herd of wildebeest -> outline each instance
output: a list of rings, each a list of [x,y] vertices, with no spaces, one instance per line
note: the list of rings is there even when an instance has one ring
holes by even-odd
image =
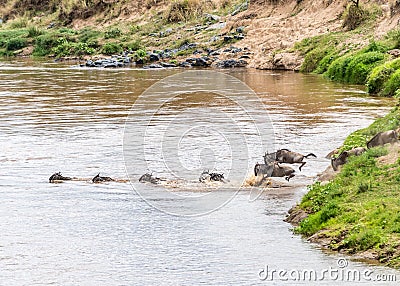
[[[295,176],[295,169],[287,165],[296,163],[300,164],[299,169],[301,172],[302,167],[307,163],[303,160],[312,157],[316,157],[316,155],[312,153],[305,155],[285,149],[280,149],[272,153],[266,153],[263,157],[264,163],[257,163],[254,167],[254,173],[255,177],[263,179],[273,177],[283,177],[288,181]],[[350,156],[356,156],[360,155],[368,149],[373,147],[382,146],[389,143],[395,143],[399,141],[399,136],[400,128],[378,133],[367,142],[366,147],[357,147],[347,151],[343,151],[338,154],[339,150],[335,150],[329,153],[326,157],[331,160],[331,165],[334,171],[338,170],[340,166],[346,164]],[[223,173],[211,172],[208,170],[204,170],[201,174],[198,181],[204,183],[209,182],[227,182]],[[152,173],[146,173],[139,178],[139,182],[146,183],[159,184],[168,179],[155,177]],[[64,176],[59,172],[52,175],[49,179],[50,183],[78,179]],[[110,177],[101,176],[98,174],[90,180],[94,183],[108,182],[113,181],[127,181],[125,180],[116,180]]]

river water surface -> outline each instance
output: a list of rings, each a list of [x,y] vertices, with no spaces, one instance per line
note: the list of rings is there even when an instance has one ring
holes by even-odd
[[[309,160],[303,171],[289,182],[294,187],[266,190],[254,201],[246,191],[236,193],[236,188],[224,188],[215,192],[235,194],[230,202],[217,210],[206,215],[190,217],[170,215],[153,207],[150,200],[162,201],[178,213],[184,208],[191,208],[191,202],[183,204],[180,198],[157,192],[145,202],[136,191],[157,189],[152,186],[144,185],[135,191],[130,183],[114,182],[103,184],[92,184],[89,179],[98,173],[121,179],[136,178],[150,169],[144,164],[132,163],[130,175],[125,165],[123,150],[125,123],[131,107],[140,94],[156,82],[183,70],[137,70],[133,69],[105,70],[74,69],[62,64],[45,64],[34,62],[2,62],[0,66],[0,195],[0,285],[300,285],[311,285],[311,281],[282,281],[276,277],[271,281],[271,275],[264,281],[259,278],[265,274],[261,269],[322,271],[330,268],[355,270],[361,272],[370,269],[372,279],[389,274],[400,275],[392,270],[346,259],[347,267],[340,268],[337,263],[345,257],[335,254],[327,254],[292,233],[291,226],[283,221],[289,208],[301,199],[306,191],[305,184],[311,183],[316,174],[324,170],[330,163],[323,156],[340,145],[348,134],[371,123],[373,119],[386,113],[393,103],[389,100],[368,97],[356,86],[346,86],[329,82],[318,76],[284,72],[280,73],[254,70],[222,71],[245,83],[256,92],[270,118],[275,134],[275,146],[289,148],[302,153],[314,152],[319,158]],[[215,99],[205,96],[175,100],[167,109],[173,113],[184,110],[193,105],[207,109],[210,99],[218,107]],[[49,184],[48,177],[56,171],[88,180]],[[187,127],[206,120],[201,113],[192,112],[185,117]],[[174,190],[188,196],[198,194],[200,184],[188,185]],[[191,160],[190,140],[185,143],[189,151],[182,155],[183,165],[198,165],[196,156]],[[200,138],[210,136],[211,147],[220,145],[213,133],[197,131]],[[235,108],[225,108],[221,114],[234,118],[242,116]],[[133,150],[143,150],[143,138],[139,137],[132,142]],[[234,174],[236,165],[228,167],[223,165],[209,167]],[[319,284],[337,286],[340,282],[325,277]],[[160,128],[171,121],[159,119],[155,126]],[[168,176],[164,169],[150,168],[160,175]],[[358,283],[347,282],[346,285],[372,284],[362,279]],[[257,156],[262,160],[262,154],[252,154],[250,160],[253,165]],[[226,156],[223,148],[213,156]],[[182,81],[182,89],[191,88]],[[221,119],[217,115],[208,123]],[[205,166],[200,164],[193,174]],[[140,113],[135,113],[136,119],[140,120]],[[214,154],[204,153],[206,159]],[[234,175],[227,179],[235,181]],[[381,285],[396,285],[386,282]]]

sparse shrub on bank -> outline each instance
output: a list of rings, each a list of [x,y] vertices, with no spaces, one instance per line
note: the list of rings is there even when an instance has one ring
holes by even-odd
[[[63,38],[62,38],[58,40],[58,45],[52,49],[52,51],[56,56],[61,57],[74,55],[79,56],[87,55],[91,55],[95,53],[95,49],[88,46],[88,44],[79,42],[79,43],[70,42],[67,40]]]
[[[193,18],[197,17],[203,13],[206,6],[208,5],[206,1],[198,0],[172,0],[165,14],[165,18],[168,23],[174,23],[182,21],[187,21]]]
[[[45,35],[38,36],[35,41],[33,53],[34,56],[45,56],[50,54],[53,47],[54,47],[58,44],[57,39],[58,41],[58,37],[48,34],[43,34]]]
[[[104,33],[104,38],[107,39],[115,39],[121,36],[122,35],[122,31],[118,28],[112,28],[108,30]]]
[[[121,53],[123,50],[122,46],[118,43],[111,42],[109,43],[104,44],[101,50],[102,53],[107,55],[111,55]]]
[[[37,27],[33,26],[32,26],[28,28],[28,37],[30,38],[34,38],[38,36],[43,34],[43,31]]]
[[[378,16],[382,15],[382,11],[380,6],[375,4],[371,4],[367,6],[353,4],[349,4],[346,9],[342,16],[343,20],[343,25],[342,23],[343,28],[350,30],[354,30],[365,23],[369,21],[374,21]]]
[[[136,51],[134,57],[136,60],[143,59],[147,56],[147,52],[143,49],[140,49]]]
[[[28,25],[28,19],[26,17],[23,17],[16,19],[12,21],[10,25],[11,29],[15,29],[26,28]]]
[[[391,2],[390,8],[391,16],[393,16],[398,13],[400,12],[400,0],[395,0],[392,4]]]
[[[135,40],[135,41],[127,43],[125,46],[125,48],[127,48],[129,50],[135,51],[139,50],[143,48],[143,46],[140,40]]]
[[[22,38],[16,37],[18,38],[13,38],[7,41],[6,46],[6,50],[9,51],[13,51],[21,49],[27,46],[27,40]]]

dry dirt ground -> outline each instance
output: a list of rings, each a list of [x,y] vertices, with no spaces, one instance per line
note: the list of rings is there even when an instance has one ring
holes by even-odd
[[[295,43],[303,39],[331,32],[343,30],[341,16],[344,11],[348,1],[338,1],[326,0],[320,1],[304,0],[299,4],[294,0],[287,1],[286,5],[276,5],[266,4],[265,0],[251,1],[249,9],[228,20],[227,28],[242,26],[246,26],[247,34],[246,38],[237,45],[243,47],[248,47],[255,53],[249,63],[249,67],[264,69],[281,69],[298,70],[302,62],[302,57],[291,51]],[[382,11],[382,15],[376,25],[374,33],[378,36],[382,36],[398,25],[399,15],[391,17],[390,12],[390,6],[387,1],[376,1],[380,6]],[[351,41],[366,41],[356,37]]]

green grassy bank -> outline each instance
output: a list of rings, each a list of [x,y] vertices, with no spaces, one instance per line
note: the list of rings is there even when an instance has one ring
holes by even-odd
[[[383,263],[396,268],[400,268],[400,161],[399,157],[400,149],[392,147],[374,147],[360,156],[349,158],[349,162],[343,167],[338,175],[327,184],[316,183],[309,187],[309,191],[304,197],[298,207],[310,214],[294,231],[307,237],[314,236],[316,240],[323,239],[329,242],[328,247],[333,250],[343,250],[352,254],[358,254],[367,252],[373,253],[376,259]],[[396,108],[386,116],[375,121],[371,126],[353,133],[345,140],[343,148],[348,150],[354,147],[366,145],[366,141],[379,131],[383,131],[396,128],[400,125],[400,108]]]
[[[53,56],[57,57],[76,56],[81,56],[97,54],[104,54],[109,55],[119,53],[126,49],[131,49],[136,51],[144,48],[141,41],[129,32],[124,33],[118,28],[110,28],[103,31],[97,30],[91,27],[79,30],[75,30],[70,28],[62,28],[48,29],[32,26],[17,28],[11,26],[0,29],[0,56],[5,57],[11,57],[15,55],[19,55],[24,48],[28,47],[32,48],[32,56],[37,57]]]
[[[349,5],[343,16],[344,20],[343,25],[343,31],[329,33],[312,38],[308,38],[296,44],[294,49],[302,54],[305,58],[300,71],[321,74],[325,77],[331,80],[346,83],[365,85],[368,93],[373,95],[384,96],[400,96],[400,55],[400,51],[396,51],[400,46],[400,29],[395,29],[388,32],[385,36],[378,39],[371,33],[376,22],[382,13],[378,6],[374,5],[356,7],[353,5]]]

